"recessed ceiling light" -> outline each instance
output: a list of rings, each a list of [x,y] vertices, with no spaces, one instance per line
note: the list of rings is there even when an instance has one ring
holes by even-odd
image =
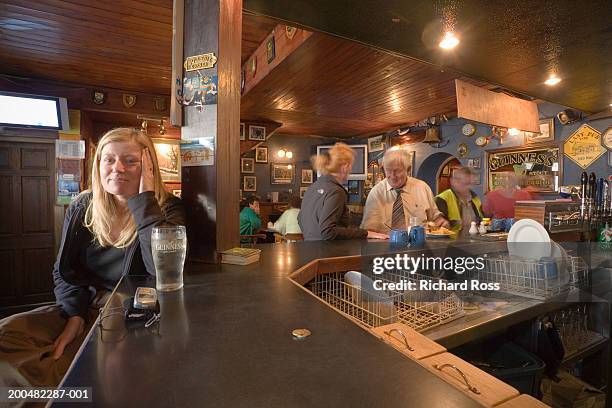
[[[440,41],[439,46],[444,49],[451,49],[455,47],[460,43],[459,39],[455,36],[453,32],[446,32],[442,40]]]
[[[553,86],[561,82],[561,79],[555,76],[550,76],[545,82],[546,85]]]

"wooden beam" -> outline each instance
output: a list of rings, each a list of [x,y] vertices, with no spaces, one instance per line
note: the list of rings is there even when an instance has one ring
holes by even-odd
[[[297,29],[291,39],[287,34],[286,25],[282,24],[278,24],[264,41],[259,46],[242,67],[242,71],[245,77],[245,85],[242,94],[244,96],[263,79],[266,75],[283,61],[306,41],[313,33],[302,29]],[[268,62],[268,53],[267,44],[272,38],[274,41],[274,59]],[[255,71],[251,70],[255,59]]]
[[[455,81],[456,88],[457,106],[458,117],[483,123],[506,128],[515,128],[520,130],[538,133],[540,133],[538,108],[536,102],[528,101],[501,93],[496,93],[470,84],[457,78]]]
[[[182,67],[183,61],[184,16],[184,0],[174,0],[173,7],[173,29],[172,52],[172,76],[173,80],[171,86],[170,122],[172,126],[182,126],[182,115],[183,113],[182,104],[178,102],[177,95],[181,89],[183,69]]]

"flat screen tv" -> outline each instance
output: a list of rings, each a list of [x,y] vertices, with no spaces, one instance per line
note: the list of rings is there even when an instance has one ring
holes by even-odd
[[[65,98],[57,97],[31,95],[5,92],[0,92],[0,127],[23,128],[28,128],[50,130],[69,130],[67,102]]]
[[[367,161],[368,155],[367,144],[359,144],[357,145],[349,145],[355,153],[355,160],[352,167],[351,172],[348,178],[350,180],[365,180],[367,177]],[[333,147],[332,145],[325,145],[321,146],[317,146],[317,154],[323,154]]]

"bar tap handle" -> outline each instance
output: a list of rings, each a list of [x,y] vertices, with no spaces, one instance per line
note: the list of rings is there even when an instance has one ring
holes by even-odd
[[[581,220],[583,223],[586,218],[587,200],[587,194],[588,176],[586,172],[582,172],[581,177],[581,181],[580,198],[581,202],[580,209],[580,214]]]
[[[596,197],[596,176],[594,172],[591,172],[588,183],[589,185],[589,198],[594,201]]]

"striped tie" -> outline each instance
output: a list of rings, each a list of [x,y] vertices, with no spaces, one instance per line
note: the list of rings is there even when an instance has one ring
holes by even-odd
[[[401,198],[402,189],[395,189],[397,196],[395,201],[394,201],[392,213],[392,224],[391,222],[392,229],[404,229],[406,228],[402,197]]]

